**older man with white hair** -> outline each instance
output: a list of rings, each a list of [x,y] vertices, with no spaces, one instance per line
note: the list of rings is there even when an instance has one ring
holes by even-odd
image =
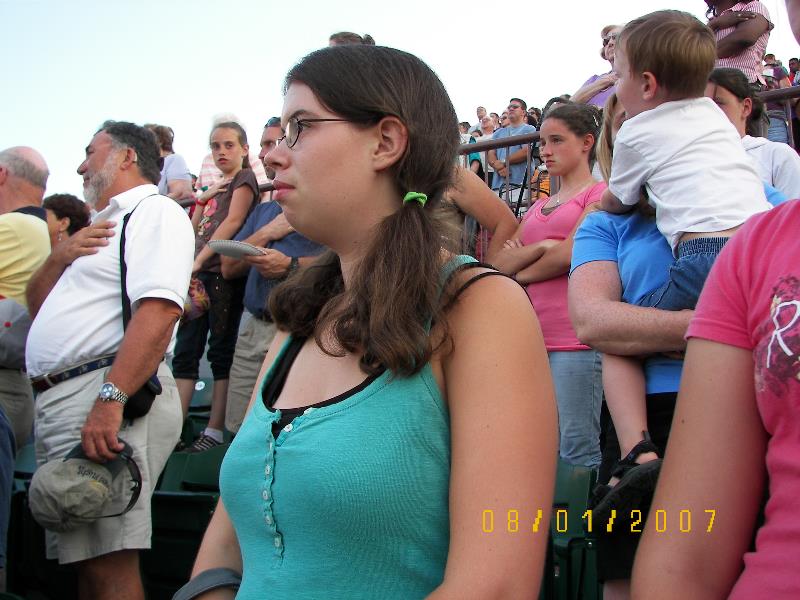
[[[138,550],[151,547],[150,494],[181,432],[182,412],[174,379],[163,357],[174,343],[175,327],[182,312],[193,263],[194,237],[188,216],[173,200],[158,194],[159,151],[153,132],[132,123],[108,122],[93,136],[78,172],[83,178],[85,200],[98,211],[94,223],[59,244],[30,281],[27,292],[29,309],[35,317],[28,337],[27,368],[37,394],[35,409],[35,438],[38,464],[62,459],[79,443],[88,458],[96,463],[114,460],[127,442],[141,473],[141,496],[128,513],[92,521],[67,532],[48,532],[48,555],[78,566],[80,598],[87,599],[141,600],[144,596],[138,563]],[[149,394],[151,404],[138,402]],[[142,410],[137,413],[128,410],[135,406]]]
[[[0,300],[4,325],[0,331],[0,591],[5,589],[4,576],[5,554],[11,483],[15,450],[25,443],[30,436],[33,418],[33,396],[30,384],[24,371],[24,342],[29,322],[25,309],[25,288],[34,271],[44,262],[50,251],[50,245],[45,212],[41,206],[48,176],[48,169],[44,159],[36,150],[28,147],[13,147],[0,151]]]
[[[0,298],[5,307],[3,321],[12,324],[7,315],[15,315],[14,326],[5,328],[0,339],[0,404],[13,428],[17,449],[29,439],[33,420],[33,396],[30,384],[24,371],[24,335],[29,323],[24,311],[26,307],[25,292],[28,281],[51,252],[45,211],[41,206],[49,171],[43,157],[34,149],[27,147],[13,147],[0,152]]]

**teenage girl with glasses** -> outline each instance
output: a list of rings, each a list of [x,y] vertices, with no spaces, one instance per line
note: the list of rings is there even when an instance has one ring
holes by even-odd
[[[383,47],[345,46],[321,49],[304,58],[287,76],[282,120],[287,136],[266,158],[276,173],[275,196],[290,223],[301,233],[331,248],[316,264],[298,272],[270,296],[270,306],[279,330],[268,354],[248,414],[225,459],[220,476],[222,495],[196,560],[194,575],[221,566],[243,574],[237,599],[276,597],[341,598],[395,598],[536,597],[543,568],[556,462],[556,415],[545,353],[537,320],[523,291],[512,280],[445,249],[436,209],[451,180],[459,139],[455,112],[441,82],[425,64],[410,54]],[[525,357],[526,369],[518,369],[520,355]]]

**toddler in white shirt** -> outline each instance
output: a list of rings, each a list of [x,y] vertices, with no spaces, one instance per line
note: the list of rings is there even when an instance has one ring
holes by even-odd
[[[704,97],[705,86],[716,59],[715,37],[709,28],[687,13],[669,10],[655,12],[632,21],[622,30],[616,45],[614,69],[618,76],[616,93],[628,116],[616,137],[609,185],[600,202],[601,209],[614,213],[629,212],[640,200],[643,187],[656,212],[656,223],[677,257],[666,284],[640,298],[635,304],[669,310],[693,309],[707,276],[723,245],[750,216],[769,209],[761,180],[746,155],[738,133],[713,101]],[[595,512],[601,519],[616,508],[621,517],[653,491],[660,466],[658,450],[647,435],[644,375],[638,358],[604,355],[603,377],[606,400],[619,439],[622,458],[614,468],[609,486],[595,491]]]

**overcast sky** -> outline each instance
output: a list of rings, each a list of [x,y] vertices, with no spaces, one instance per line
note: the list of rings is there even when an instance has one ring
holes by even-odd
[[[75,173],[93,133],[106,118],[171,125],[176,134],[175,150],[186,158],[191,170],[196,173],[206,152],[212,115],[223,112],[235,113],[246,128],[252,145],[256,146],[266,118],[280,114],[282,79],[289,68],[305,54],[326,44],[330,33],[345,30],[371,34],[379,44],[396,47],[417,54],[437,72],[447,88],[461,120],[475,121],[475,107],[480,104],[499,113],[512,95],[522,97],[531,105],[542,106],[550,96],[573,92],[591,75],[608,71],[608,63],[599,58],[600,30],[604,24],[621,23],[653,10],[672,8],[685,10],[705,21],[704,0],[624,0],[609,2],[569,0],[509,3],[439,0],[389,2],[358,0],[300,0],[277,2],[270,0],[0,0],[0,54],[3,58],[3,84],[0,96],[0,149],[15,145],[31,145],[43,153],[51,170],[47,193],[70,192],[82,197],[81,178]],[[783,0],[764,0],[775,25],[768,49],[785,62],[800,52],[788,26]]]

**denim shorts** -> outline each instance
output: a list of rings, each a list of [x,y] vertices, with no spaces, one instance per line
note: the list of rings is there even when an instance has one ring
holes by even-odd
[[[706,237],[691,239],[678,244],[678,258],[670,268],[669,277],[666,283],[636,302],[638,306],[658,308],[664,310],[673,310],[694,309],[706,279],[716,259],[729,237]]]

